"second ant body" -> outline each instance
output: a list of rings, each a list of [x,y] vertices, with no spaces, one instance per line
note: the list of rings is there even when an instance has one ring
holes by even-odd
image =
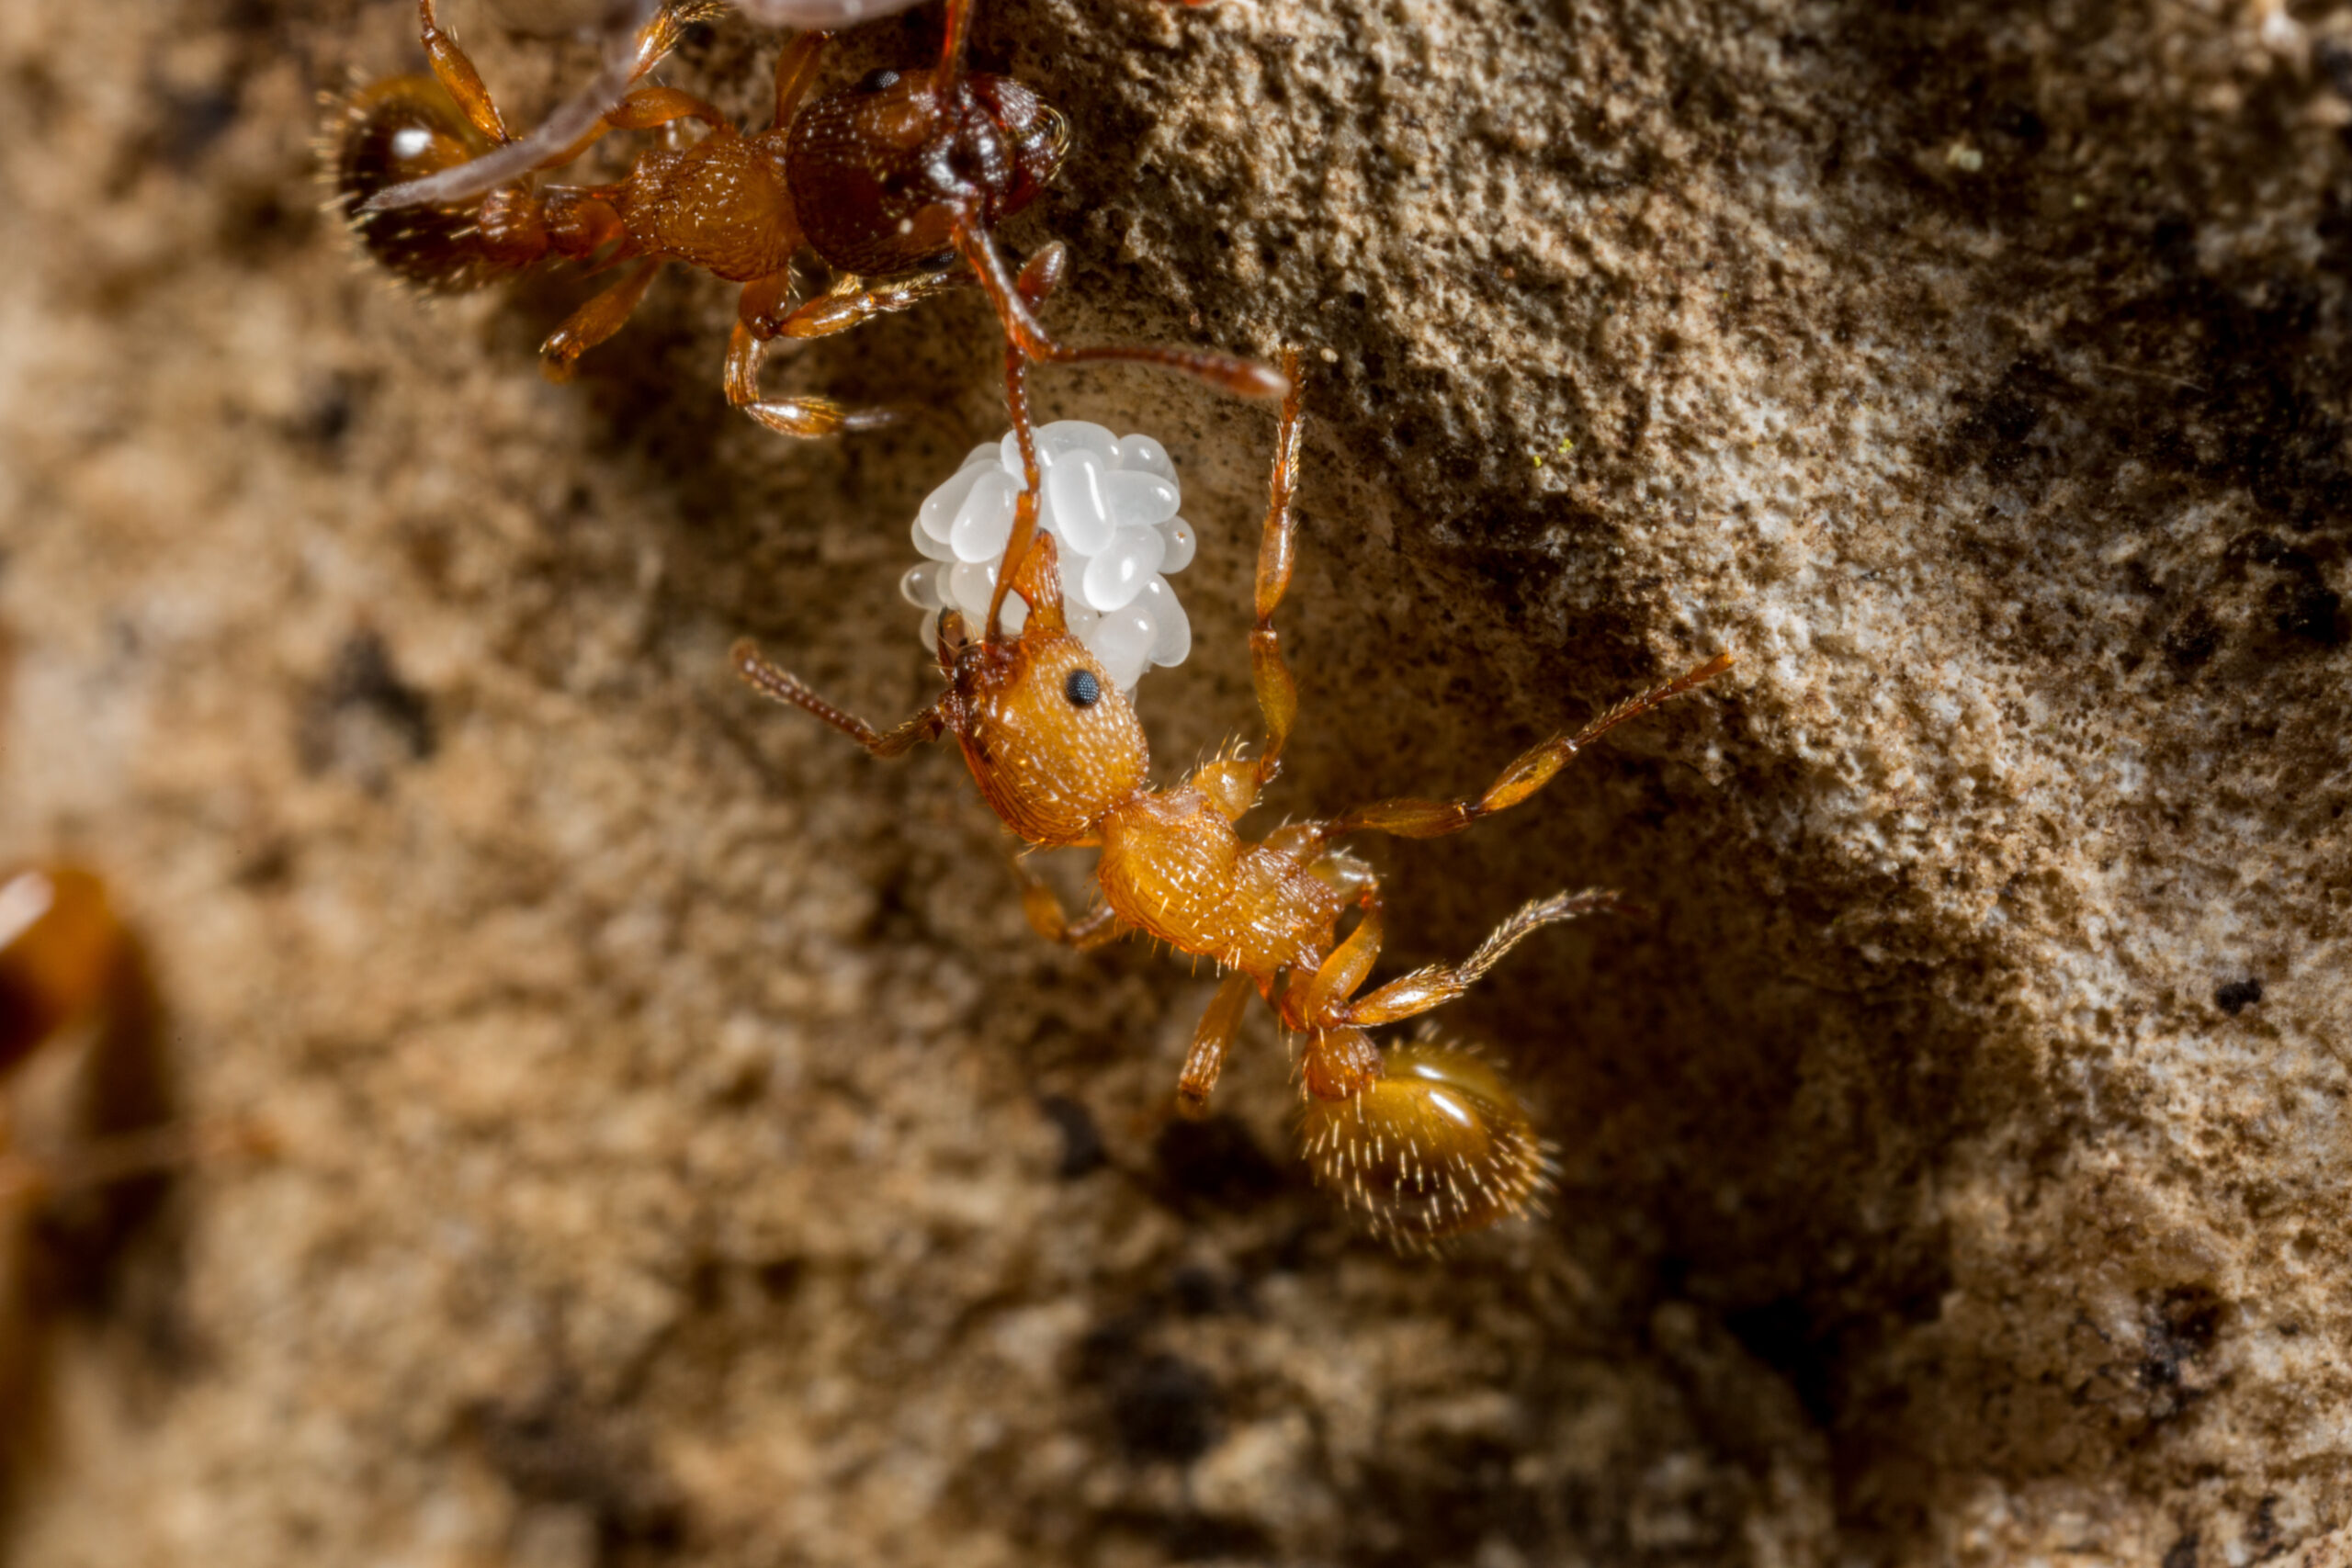
[[[1279,396],[1283,382],[1268,367],[1220,355],[1145,346],[1069,348],[1053,340],[1032,311],[1065,267],[1063,248],[1048,244],[1016,271],[996,247],[994,227],[1029,206],[1061,166],[1070,145],[1067,120],[1023,83],[963,68],[975,0],[949,0],[943,55],[935,70],[876,71],[852,89],[808,101],[828,34],[803,34],[780,53],[769,127],[745,135],[710,103],[661,85],[631,90],[571,144],[555,148],[517,179],[466,201],[407,206],[400,192],[514,141],[476,68],[437,20],[435,0],[419,0],[420,30],[434,75],[391,78],[345,101],[328,152],[331,176],[365,248],[392,272],[432,289],[465,289],[560,258],[628,268],[618,282],[582,306],[542,344],[543,367],[558,379],[627,321],[664,262],[680,261],[741,286],[724,376],[729,401],[776,432],[808,438],[888,423],[889,410],[849,408],[825,398],[763,399],[758,384],[763,356],[774,339],[828,336],[972,279],[985,290],[1023,357],[1043,361],[1128,360],[1164,365],[1243,396]],[[644,130],[687,121],[707,128],[692,146],[646,151],[617,185],[535,187],[529,175],[572,161],[609,130]],[[668,0],[637,33],[627,80],[639,81],[674,47],[686,26],[722,8],[712,0]],[[802,299],[793,263],[807,249],[833,272],[831,288]]]
[[[31,1441],[40,1368],[39,1332],[52,1249],[40,1246],[44,1231],[64,1230],[85,1258],[102,1258],[158,1196],[150,1179],[187,1156],[186,1136],[169,1125],[159,1001],[142,947],[115,913],[100,879],[72,863],[45,863],[0,868],[0,1491],[5,1491],[9,1464]],[[53,1066],[64,1070],[47,1118],[55,1144],[34,1152],[18,1128],[24,1081]]]
[[[969,637],[959,613],[942,617],[937,655],[951,689],[912,719],[886,734],[833,706],[744,642],[734,652],[739,673],[765,694],[809,712],[884,758],[953,734],[983,795],[1001,818],[1033,847],[1095,846],[1101,902],[1075,921],[1044,883],[1027,881],[1023,908],[1041,934],[1082,950],[1138,931],[1229,970],[1201,1023],[1178,1085],[1179,1109],[1202,1114],[1252,989],[1272,1005],[1284,1029],[1302,1037],[1306,1149],[1319,1178],[1367,1208],[1391,1236],[1419,1240],[1478,1228],[1522,1209],[1544,1179],[1542,1148],[1499,1074],[1474,1055],[1424,1041],[1381,1053],[1366,1030],[1427,1013],[1457,997],[1534,930],[1611,907],[1616,896],[1600,889],[1536,900],[1508,919],[1461,964],[1426,967],[1358,996],[1382,946],[1385,913],[1376,875],[1339,842],[1363,830],[1422,839],[1453,832],[1526,800],[1602,733],[1724,671],[1724,655],[1526,751],[1476,799],[1390,799],[1247,840],[1236,827],[1277,773],[1298,700],[1272,619],[1291,579],[1295,544],[1292,513],[1303,423],[1294,362],[1256,572],[1251,664],[1267,739],[1254,759],[1228,750],[1170,790],[1151,786],[1147,739],[1128,701],[1065,622],[1053,536],[1033,535],[1035,485],[1023,493],[1008,561],[980,637]],[[1000,615],[1008,592],[1029,607],[1017,637],[1003,633]],[[1360,917],[1343,938],[1339,924],[1351,907]]]

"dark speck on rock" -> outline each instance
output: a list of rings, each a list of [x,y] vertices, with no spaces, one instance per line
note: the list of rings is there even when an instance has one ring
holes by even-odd
[[[1199,1366],[1172,1353],[1154,1352],[1113,1375],[1108,1391],[1113,1418],[1123,1450],[1136,1462],[1159,1461],[1188,1464],[1213,1447],[1217,1438],[1223,1400],[1215,1382]]]
[[[1039,1098],[1038,1108],[1055,1125],[1062,1139],[1061,1156],[1056,1167],[1056,1175],[1067,1180],[1088,1175],[1105,1162],[1105,1148],[1094,1117],[1083,1103],[1064,1095],[1049,1094]]]

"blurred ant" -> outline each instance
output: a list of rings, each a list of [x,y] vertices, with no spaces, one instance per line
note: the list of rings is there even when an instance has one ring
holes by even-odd
[[[604,40],[605,65],[594,80],[529,132],[469,159],[376,191],[361,205],[371,214],[405,207],[446,205],[478,197],[553,164],[552,154],[591,134],[604,116],[624,97],[639,73],[636,39],[666,0],[614,0],[594,29]],[[772,28],[830,28],[852,26],[910,9],[924,0],[736,0],[737,8],[756,24]]]
[[[477,154],[511,152],[513,139],[473,64],[437,20],[435,0],[419,0],[421,35],[434,74],[385,80],[344,102],[329,154],[333,179],[362,245],[392,272],[430,289],[464,290],[557,257],[629,268],[618,282],[581,307],[542,344],[542,367],[557,380],[626,322],[664,262],[680,261],[741,286],[723,378],[729,400],[773,431],[807,438],[881,426],[895,414],[816,397],[763,399],[758,374],[769,342],[831,335],[976,279],[1024,358],[1049,362],[1136,361],[1180,370],[1241,397],[1279,396],[1284,383],[1269,367],[1221,355],[1145,346],[1069,348],[1052,339],[1032,310],[1067,267],[1064,246],[1049,243],[1016,270],[996,246],[993,227],[1027,208],[1061,167],[1071,140],[1066,118],[1018,81],[964,69],[975,0],[948,0],[941,61],[933,70],[875,71],[852,88],[807,103],[829,34],[804,33],[779,54],[769,128],[743,135],[713,105],[673,87],[636,86],[695,22],[721,9],[717,0],[665,0],[636,31],[622,73],[626,94],[568,140],[534,132],[539,155],[472,202],[439,194],[435,179],[465,191],[480,179]],[[529,176],[578,157],[608,130],[644,130],[687,121],[708,128],[694,145],[646,151],[617,185],[534,187]],[[835,275],[825,292],[802,299],[792,263],[805,247]]]
[[[267,1129],[248,1121],[175,1122],[160,996],[143,943],[115,910],[101,878],[76,863],[50,862],[0,867],[0,1502],[13,1475],[39,1448],[43,1323],[57,1305],[93,1292],[130,1235],[159,1208],[169,1174],[179,1167],[228,1155],[266,1157],[275,1146]]]
[[[114,914],[99,878],[77,866],[51,863],[0,871],[0,1458],[31,1440],[19,1415],[36,1407],[37,1328],[63,1258],[43,1239],[68,1241],[78,1263],[104,1258],[158,1199],[157,1173],[186,1155],[185,1140],[168,1127],[159,1003],[143,949]],[[28,1152],[24,1125],[51,1134],[41,1155]]]
[[[1035,484],[1023,496],[1004,572],[978,638],[955,612],[942,617],[936,657],[951,688],[922,713],[886,734],[834,706],[742,641],[731,656],[740,675],[767,697],[805,709],[885,759],[952,733],[987,803],[1032,847],[1096,846],[1100,901],[1074,920],[1050,889],[1023,870],[1023,911],[1041,935],[1083,951],[1138,931],[1229,971],[1201,1022],[1177,1087],[1180,1111],[1202,1115],[1252,988],[1270,1002],[1285,1031],[1303,1036],[1304,1144],[1319,1180],[1365,1207],[1392,1241],[1420,1242],[1482,1227],[1523,1211],[1546,1179],[1544,1148],[1499,1073],[1475,1055],[1428,1038],[1381,1053],[1365,1030],[1426,1013],[1459,996],[1536,929],[1612,908],[1617,895],[1596,889],[1536,900],[1507,919],[1463,964],[1426,967],[1357,996],[1381,949],[1385,915],[1375,873],[1338,841],[1365,830],[1419,839],[1449,834],[1523,802],[1600,735],[1730,669],[1727,653],[1526,751],[1475,799],[1388,798],[1327,819],[1288,824],[1253,844],[1235,829],[1275,775],[1297,713],[1297,692],[1272,621],[1294,568],[1293,500],[1304,423],[1294,355],[1255,579],[1252,675],[1268,737],[1254,759],[1230,748],[1171,790],[1150,786],[1147,739],[1128,701],[1065,625],[1054,536],[1034,535]],[[1027,606],[1016,636],[1003,629],[1008,592]],[[1351,905],[1360,918],[1343,938],[1338,924]]]

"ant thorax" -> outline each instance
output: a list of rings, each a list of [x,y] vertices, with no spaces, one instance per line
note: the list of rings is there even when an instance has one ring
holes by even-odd
[[[1288,847],[1246,841],[1209,794],[1189,782],[1173,789],[1136,799],[1105,817],[1097,876],[1104,900],[1125,919],[1185,952],[1214,959],[1222,968],[1268,976],[1287,967],[1315,968],[1349,899]]]

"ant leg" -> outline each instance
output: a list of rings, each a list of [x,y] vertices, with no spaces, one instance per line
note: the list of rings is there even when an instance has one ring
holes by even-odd
[[[614,335],[639,306],[663,261],[657,256],[644,262],[616,284],[591,299],[558,327],[541,345],[542,373],[551,381],[566,381],[574,374],[579,358],[589,350]]]
[[[941,62],[934,78],[934,89],[944,101],[962,73],[976,0],[947,0]]]
[[[794,310],[779,322],[778,335],[799,340],[812,339],[850,330],[877,316],[903,310],[967,282],[960,268],[948,267],[870,288],[854,276],[842,276],[826,292]]]
[[[1001,640],[1001,608],[1014,581],[1032,566],[1032,550],[1036,539],[1039,498],[1042,494],[1042,473],[1028,391],[1027,376],[1030,361],[1009,341],[1004,353],[1008,414],[1023,469],[1023,486],[1015,500],[1014,519],[1002,558],[1010,569],[1001,569],[991,594],[982,629],[984,640],[992,644]],[[1043,286],[1049,288],[1054,279],[1046,278]],[[1057,588],[1056,610],[1059,610]]]
[[[739,135],[733,124],[716,107],[680,89],[659,85],[629,93],[572,141],[554,150],[532,165],[532,170],[559,168],[580,158],[605,134],[614,130],[639,130],[655,129],[686,118],[703,122],[714,134]],[[645,70],[655,62],[647,61]]]
[[[488,90],[469,59],[457,40],[438,25],[435,0],[419,0],[420,37],[435,75],[478,131],[495,143],[505,144],[512,141]]]
[[[1096,950],[1125,936],[1130,931],[1107,906],[1097,906],[1077,920],[1071,920],[1054,888],[1030,872],[1023,858],[1013,860],[1012,870],[1020,884],[1023,910],[1033,929],[1046,940],[1082,952]]]
[[[822,52],[831,35],[820,30],[802,34],[778,53],[775,73],[775,107],[770,130],[785,130],[818,77]]]
[[[1191,1121],[1205,1116],[1207,1101],[1221,1073],[1226,1054],[1237,1031],[1254,982],[1249,972],[1237,970],[1225,978],[1203,1016],[1179,1080],[1176,1099],[1179,1114]]]
[[[1266,741],[1255,759],[1244,758],[1237,747],[1196,770],[1189,783],[1207,794],[1228,820],[1237,820],[1254,807],[1262,789],[1280,773],[1281,757],[1295,726],[1298,704],[1296,682],[1282,652],[1272,615],[1285,595],[1294,569],[1295,542],[1293,509],[1303,436],[1303,398],[1296,351],[1285,351],[1283,366],[1290,385],[1280,417],[1269,502],[1257,562],[1254,598],[1255,620],[1250,635],[1253,683],[1266,727]],[[1329,835],[1302,823],[1278,832],[1295,852],[1310,856]]]
[[[1368,885],[1360,892],[1357,902],[1363,914],[1355,928],[1326,955],[1320,966],[1302,983],[1295,976],[1283,996],[1281,1009],[1286,1027],[1308,1032],[1329,1024],[1357,1021],[1341,1016],[1346,1010],[1345,999],[1360,986],[1376,960],[1384,940],[1384,910],[1377,885]]]
[[[1057,240],[1049,243],[1032,254],[1016,276],[1015,286],[1023,300],[1033,309],[1042,304],[1065,278],[1068,269],[1068,247],[1063,242]]]
[[[793,675],[768,660],[748,637],[735,643],[729,658],[739,676],[757,691],[777,702],[799,707],[857,741],[876,757],[891,758],[902,755],[916,745],[938,738],[946,728],[946,717],[936,703],[893,730],[882,733],[862,720],[824,701]]]
[[[1190,375],[1232,395],[1256,399],[1281,397],[1288,390],[1288,380],[1273,368],[1255,361],[1206,352],[1148,346],[1067,347],[1055,341],[1037,320],[986,230],[969,214],[957,220],[953,231],[956,247],[989,295],[1011,340],[1030,359],[1053,363],[1123,361],[1149,364]]]
[[[652,130],[683,118],[699,121],[719,135],[740,134],[723,112],[707,101],[682,90],[662,85],[633,91],[604,117],[601,125],[607,129],[633,130]]]
[[[1016,499],[1014,521],[1001,560],[1011,564],[1010,570],[1001,570],[983,626],[984,639],[994,642],[1000,637],[1001,606],[1014,581],[1030,564],[1030,553],[1036,536],[1037,499],[1042,493],[1042,478],[1027,384],[1029,360],[1009,338],[1005,361],[1007,408],[1023,472],[1023,489]],[[1058,241],[1045,245],[1025,263],[1014,282],[1015,292],[1029,305],[1038,304],[1057,288],[1067,272],[1067,247]]]
[[[1267,728],[1267,741],[1256,763],[1256,783],[1261,787],[1278,775],[1281,755],[1295,722],[1298,698],[1295,681],[1283,655],[1272,615],[1287,591],[1295,563],[1294,502],[1303,435],[1303,393],[1296,351],[1285,351],[1283,368],[1289,386],[1280,417],[1268,508],[1257,562],[1254,596],[1255,621],[1250,636],[1254,685]]]
[[[957,274],[941,271],[868,289],[855,276],[845,276],[825,293],[777,318],[789,288],[789,272],[747,285],[730,338],[726,380],[729,401],[768,428],[787,435],[807,438],[880,428],[899,419],[898,412],[883,407],[852,408],[832,400],[817,397],[769,400],[760,397],[758,380],[768,340],[778,335],[802,341],[850,330],[878,315],[905,310],[963,281]]]
[[[1733,655],[1721,654],[1678,678],[1631,698],[1604,712],[1577,733],[1558,735],[1531,749],[1503,770],[1492,785],[1476,800],[1437,801],[1400,796],[1347,811],[1324,826],[1327,838],[1367,829],[1408,838],[1431,838],[1459,831],[1479,819],[1519,805],[1550,781],[1573,757],[1609,730],[1710,681],[1733,667]]]
[[[1527,904],[1499,925],[1462,964],[1432,965],[1398,978],[1363,998],[1334,1009],[1348,1024],[1364,1028],[1422,1014],[1458,998],[1521,941],[1541,928],[1617,908],[1620,895],[1606,889],[1589,889],[1575,894],[1560,894]]]

